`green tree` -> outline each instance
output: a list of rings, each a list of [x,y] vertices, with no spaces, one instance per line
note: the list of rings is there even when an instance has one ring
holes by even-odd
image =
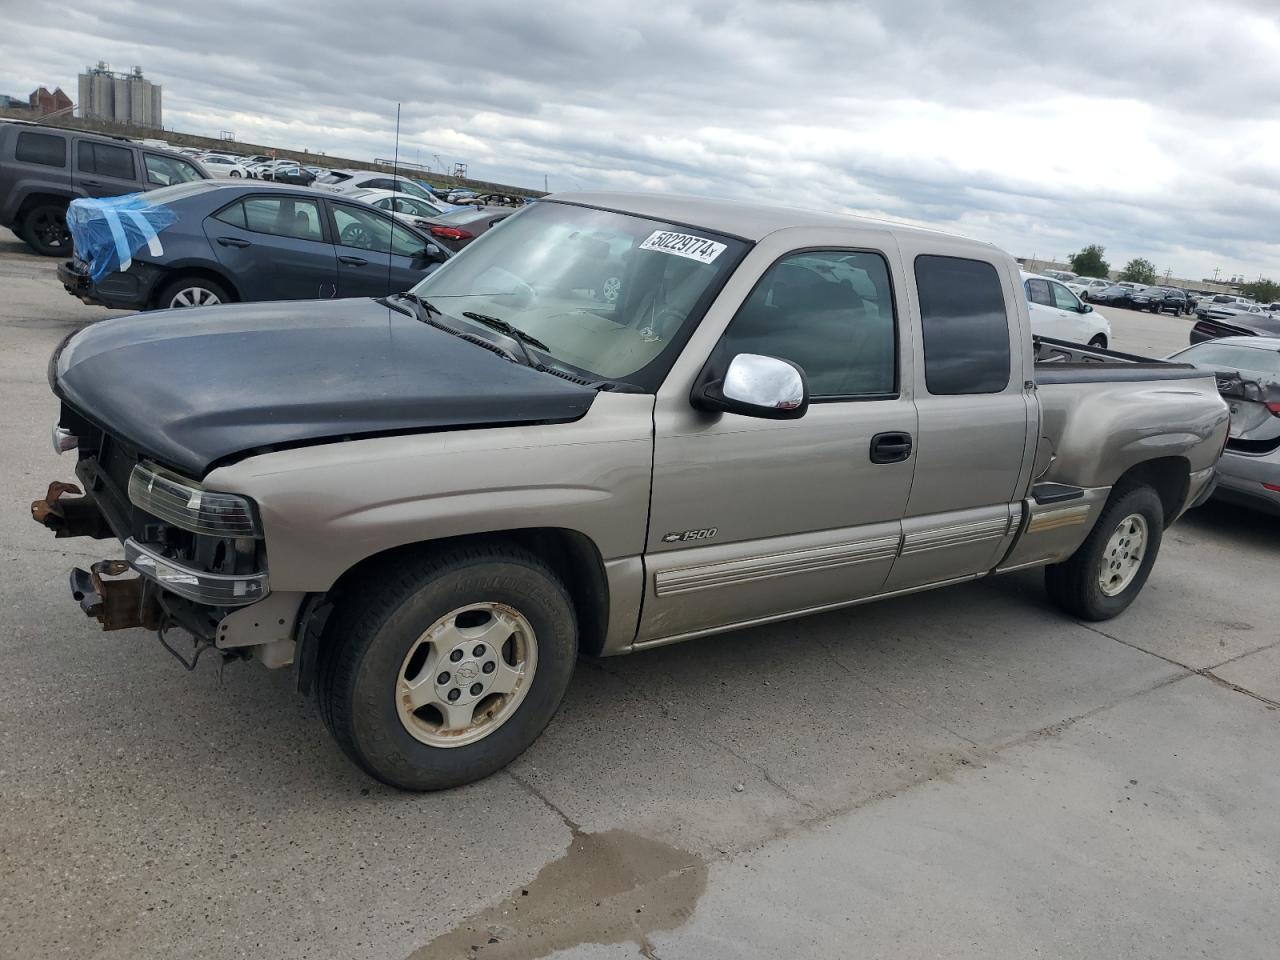
[[[1072,271],[1083,277],[1108,278],[1110,267],[1104,258],[1105,248],[1098,244],[1090,244],[1078,252],[1071,255],[1069,259]]]
[[[1121,273],[1120,280],[1144,284],[1154,284],[1156,280],[1156,268],[1152,262],[1143,258],[1134,258],[1128,262]]]
[[[1241,290],[1244,295],[1262,303],[1267,303],[1280,301],[1280,284],[1268,279],[1260,279],[1242,286]]]

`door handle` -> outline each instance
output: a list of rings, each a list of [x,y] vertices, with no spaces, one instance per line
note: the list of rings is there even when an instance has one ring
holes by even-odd
[[[357,256],[342,255],[337,258],[342,263],[355,266],[365,265],[369,262],[365,259]]]
[[[252,245],[249,241],[237,238],[229,237],[217,237],[217,243],[223,246],[230,247],[244,248]]]
[[[912,448],[912,440],[911,435],[903,432],[883,432],[873,436],[870,443],[870,460],[874,463],[885,464],[905,461],[909,458]]]

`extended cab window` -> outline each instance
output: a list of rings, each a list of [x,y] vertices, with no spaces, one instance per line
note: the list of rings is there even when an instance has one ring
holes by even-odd
[[[129,180],[135,179],[133,155],[130,149],[113,145],[88,141],[80,141],[78,145],[78,168],[80,173]]]
[[[1010,374],[1009,322],[999,276],[994,266],[986,262],[946,256],[923,255],[916,257],[915,270],[922,324],[926,386],[931,395],[998,393],[1008,386]]]
[[[66,167],[66,141],[64,137],[56,135],[28,132],[23,132],[18,135],[15,153],[16,161],[56,167]]]
[[[289,197],[251,197],[233,204],[218,213],[215,218],[229,224],[255,232],[290,238],[318,241],[323,239],[318,201]]]
[[[891,289],[885,260],[879,254],[847,251],[824,251],[795,254],[782,259],[768,270],[731,322],[721,343],[728,356],[743,352],[783,358],[797,364],[805,373],[813,399],[891,395],[896,391],[896,338]]]

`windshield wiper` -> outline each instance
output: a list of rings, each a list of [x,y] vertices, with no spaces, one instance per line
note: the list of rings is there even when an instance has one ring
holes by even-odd
[[[410,291],[406,291],[391,295],[398,299],[406,300],[419,307],[428,316],[424,317],[420,315],[419,318],[425,322],[432,322],[427,318],[431,315],[443,316],[443,312],[436,307],[430,302]]]
[[[499,318],[471,311],[462,311],[461,316],[474,320],[499,331],[524,344],[528,344],[544,351],[550,352],[550,348],[543,342],[534,336]]]

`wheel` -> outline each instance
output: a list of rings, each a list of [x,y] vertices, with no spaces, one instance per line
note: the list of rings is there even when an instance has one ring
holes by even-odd
[[[157,309],[167,309],[211,306],[229,302],[231,298],[226,290],[219,284],[200,276],[188,276],[175,279],[162,288],[156,298]]]
[[[1164,525],[1163,505],[1155,491],[1146,485],[1115,489],[1093,529],[1084,542],[1068,560],[1046,568],[1045,581],[1050,598],[1064,611],[1082,620],[1099,621],[1115,617],[1127,608],[1145,584],[1160,547]]]
[[[241,173],[235,170],[229,171],[229,177],[234,178],[241,178]]]
[[[1105,335],[1099,334],[1090,339],[1088,346],[1100,349],[1105,349],[1107,346],[1107,341]]]
[[[322,639],[317,676],[317,696],[323,721],[347,756],[372,777],[401,789],[422,791],[456,787],[488,776],[512,761],[536,739],[556,712],[569,683],[577,652],[577,624],[567,591],[553,572],[534,555],[512,547],[457,548],[396,569],[393,574],[369,579],[339,600]]]
[[[23,219],[21,234],[26,243],[38,253],[47,256],[69,256],[72,252],[72,237],[66,225],[66,206],[58,203],[45,203],[32,208]]]

